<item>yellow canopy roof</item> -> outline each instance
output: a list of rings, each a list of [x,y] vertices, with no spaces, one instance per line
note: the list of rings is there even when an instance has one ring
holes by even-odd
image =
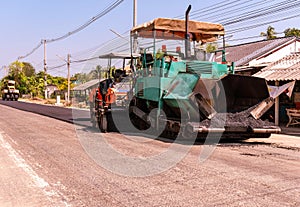
[[[139,36],[146,38],[153,38],[154,32],[152,31],[156,31],[155,37],[159,39],[185,39],[185,20],[177,19],[162,18],[158,18],[151,21],[137,26],[132,29],[131,32],[133,34],[137,32]],[[189,25],[188,31],[191,35],[191,40],[199,42],[200,41],[203,43],[216,41],[219,35],[224,35],[225,33],[224,28],[221,24],[217,24],[205,22],[194,21],[190,20]]]

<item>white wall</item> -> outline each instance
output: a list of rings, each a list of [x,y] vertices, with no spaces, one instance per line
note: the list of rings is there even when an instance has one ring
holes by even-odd
[[[278,50],[276,50],[272,53],[265,57],[261,58],[255,59],[249,62],[250,67],[251,66],[260,65],[267,63],[270,63],[278,60],[292,53],[296,52],[300,52],[300,42],[298,41],[294,42],[290,43],[292,44],[287,45],[284,47]]]

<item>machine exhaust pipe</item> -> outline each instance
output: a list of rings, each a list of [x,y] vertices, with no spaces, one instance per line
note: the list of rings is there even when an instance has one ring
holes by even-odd
[[[189,27],[189,14],[191,9],[191,5],[189,5],[186,11],[185,16],[185,54],[186,58],[190,58],[191,54],[190,42],[189,38],[190,40],[189,33],[188,29]]]

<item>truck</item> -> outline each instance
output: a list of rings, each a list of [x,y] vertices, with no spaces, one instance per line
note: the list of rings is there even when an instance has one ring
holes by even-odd
[[[20,97],[19,90],[15,88],[17,87],[15,87],[16,83],[14,80],[7,80],[6,82],[5,80],[4,86],[2,90],[2,99],[5,100],[18,101],[19,95]]]
[[[194,136],[205,137],[209,134],[215,134],[227,138],[247,139],[253,137],[268,137],[273,133],[280,133],[280,128],[273,123],[263,119],[263,114],[273,105],[274,101],[270,96],[268,87],[265,79],[249,76],[236,75],[234,69],[234,62],[227,63],[225,53],[225,30],[221,24],[188,20],[189,8],[186,13],[186,19],[157,18],[132,28],[130,32],[131,38],[131,51],[141,53],[139,64],[132,66],[132,83],[130,103],[126,109],[129,115],[131,124],[138,130],[143,131],[159,132],[159,136],[177,137],[179,135],[186,137]],[[213,60],[213,54],[210,56],[200,49],[203,45],[221,40],[223,44],[221,63]],[[105,110],[98,122],[101,131],[105,131],[108,123],[107,114]],[[109,104],[108,109],[113,105]]]

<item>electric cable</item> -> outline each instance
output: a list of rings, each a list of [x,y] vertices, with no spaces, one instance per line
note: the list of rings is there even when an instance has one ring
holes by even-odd
[[[234,20],[224,21],[226,20],[220,20],[220,21],[224,26],[247,20],[252,19],[253,19],[270,14],[272,14],[283,11],[289,9],[293,9],[300,6],[300,2],[292,4],[291,4],[287,2],[281,2],[283,3],[279,5],[281,6],[275,5],[268,8],[264,8],[244,14],[245,15],[238,16],[240,17]]]
[[[72,31],[67,33],[64,35],[57,38],[51,39],[46,40],[47,43],[58,41],[66,38],[84,29],[91,24],[111,11],[124,1],[125,0],[117,0],[103,11],[95,16],[93,17],[85,23],[84,24],[80,26],[76,29]]]
[[[297,15],[299,14],[295,15],[279,19],[267,22],[257,24],[244,27],[243,27],[236,29],[230,30],[226,33],[228,34],[231,34],[247,30],[262,26],[270,24],[275,23],[282,21],[291,19],[296,18],[298,17],[299,19],[299,15]]]
[[[253,11],[256,7],[261,6],[269,2],[273,2],[275,0],[264,0],[256,2],[255,2],[251,4],[248,4],[244,6],[238,8],[234,8],[238,5],[233,6],[233,5],[228,6],[227,8],[231,10],[225,10],[223,7],[222,10],[220,10],[224,12],[222,12],[209,16],[204,16],[203,17],[205,17],[204,20],[207,19],[207,20],[220,22],[221,21],[217,18],[223,17],[230,16],[232,20],[233,16],[231,15],[235,13],[239,14],[239,12],[245,12],[246,9],[250,7],[251,7]],[[203,16],[201,15],[200,15],[195,18],[199,19]],[[244,4],[248,2],[244,2],[240,4],[239,5],[239,6]]]
[[[42,40],[36,47],[31,50],[33,51],[31,51],[25,55],[24,56],[20,56],[17,58],[18,60],[23,59],[31,55],[32,54],[41,47],[42,43],[43,45]]]
[[[23,59],[29,56],[35,52],[36,50],[40,48],[43,43],[43,41],[46,41],[47,43],[54,42],[60,40],[62,40],[84,29],[97,20],[105,15],[111,11],[124,1],[125,0],[117,0],[101,12],[95,16],[93,17],[85,23],[74,30],[65,34],[66,35],[61,36],[57,38],[51,39],[42,40],[32,51],[23,56],[19,56],[18,59],[18,60]]]

